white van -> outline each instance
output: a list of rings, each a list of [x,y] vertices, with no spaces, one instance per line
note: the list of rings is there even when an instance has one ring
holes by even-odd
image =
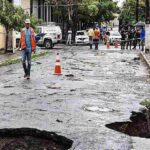
[[[50,29],[48,30],[54,33],[56,33],[58,42],[60,42],[62,39],[62,31],[60,27],[61,26],[56,26],[52,25],[54,26],[48,25],[46,26]]]
[[[50,28],[47,26],[37,26],[36,29],[36,35],[37,45],[40,46],[45,46],[43,47],[50,49],[48,48],[53,48],[56,43],[57,45],[58,41],[56,32],[52,31],[51,28]]]
[[[47,27],[48,28],[48,32],[51,32],[56,33],[58,42],[60,42],[62,39],[62,31],[59,25],[58,26],[56,22],[45,22],[44,24],[43,22],[41,26],[43,27]]]

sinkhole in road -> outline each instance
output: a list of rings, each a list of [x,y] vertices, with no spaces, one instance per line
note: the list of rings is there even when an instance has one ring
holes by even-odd
[[[143,112],[135,112],[133,111],[130,117],[130,121],[124,122],[113,122],[115,123],[106,124],[106,127],[110,129],[112,129],[119,132],[126,134],[130,136],[132,136],[144,138],[150,138],[150,132],[148,128],[148,124],[145,113]]]
[[[73,141],[63,136],[59,135],[58,135],[54,132],[41,131],[41,130],[30,128],[17,128],[13,129],[1,129],[0,132],[0,150],[67,150],[72,147]]]

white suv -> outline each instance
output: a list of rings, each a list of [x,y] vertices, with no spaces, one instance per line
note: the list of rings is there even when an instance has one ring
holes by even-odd
[[[59,43],[62,39],[62,31],[60,27],[61,26],[53,26],[47,25],[48,28],[49,26],[49,31],[54,32],[52,33],[56,33],[57,39],[57,40]]]
[[[49,27],[47,26],[37,26],[36,31],[36,37],[37,45],[40,46],[45,46],[43,47],[50,49],[48,48],[53,48],[54,45],[58,43],[57,36],[57,34],[55,32],[51,31]]]

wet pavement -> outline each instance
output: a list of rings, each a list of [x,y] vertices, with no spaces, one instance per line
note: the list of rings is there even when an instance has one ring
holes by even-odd
[[[104,46],[101,46],[99,51],[91,50],[86,46],[74,46],[70,47],[66,47],[63,49],[52,49],[47,56],[44,56],[33,61],[31,75],[31,80],[27,80],[23,79],[23,72],[21,64],[7,66],[0,68],[0,74],[1,78],[0,87],[0,128],[7,128],[30,127],[55,132],[75,141],[71,150],[149,150],[150,144],[149,139],[131,137],[121,133],[106,128],[105,125],[116,121],[128,121],[130,116],[130,112],[138,110],[140,106],[139,103],[146,98],[150,98],[150,84],[149,73],[143,62],[138,59],[139,51],[122,51],[119,49],[111,49],[107,50]],[[57,52],[60,52],[62,69],[62,76],[53,75],[55,63],[55,57]]]

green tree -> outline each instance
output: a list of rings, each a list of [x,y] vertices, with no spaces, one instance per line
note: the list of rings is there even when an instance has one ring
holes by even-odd
[[[62,18],[63,24],[64,22],[65,21],[68,25],[68,29],[70,26],[74,30],[73,32],[75,35],[75,32],[79,23],[79,22],[87,24],[90,22],[108,21],[114,19],[114,13],[118,10],[117,5],[113,0],[46,0],[51,4],[56,5],[55,10],[56,12],[57,10],[57,15]]]
[[[117,3],[111,0],[98,0],[92,1],[94,0],[88,0],[88,2],[85,2],[84,0],[82,1],[83,7],[82,4],[79,10],[81,12],[79,13],[80,19],[84,21],[85,23],[92,22],[104,22],[112,20],[115,18],[114,13],[115,13],[120,9],[117,7]]]
[[[25,13],[23,9],[21,7],[17,7],[13,6],[13,4],[9,2],[7,1],[9,0],[0,0],[0,10],[3,10],[1,11],[0,12],[0,24],[4,26],[6,31],[6,35],[5,52],[7,52],[8,46],[8,39],[9,31],[10,33],[13,29],[19,31],[24,25],[24,20],[27,18],[31,18],[31,22],[33,27],[35,27],[35,25],[37,22],[37,21],[33,16],[29,17],[29,14]]]
[[[118,9],[117,3],[111,0],[100,0],[100,2],[98,6],[99,7],[99,11],[97,17],[97,19],[101,22],[106,21],[104,22],[112,20],[115,18],[115,15],[113,14],[117,13],[119,8]]]
[[[119,19],[122,25],[123,24],[134,25],[136,22],[136,8],[137,10],[136,6],[136,2],[138,1],[134,0],[127,0],[124,4],[122,8],[121,13],[119,17]],[[138,7],[139,11],[139,19],[140,21],[144,21],[145,19],[145,0],[140,0],[139,3],[139,9]]]

